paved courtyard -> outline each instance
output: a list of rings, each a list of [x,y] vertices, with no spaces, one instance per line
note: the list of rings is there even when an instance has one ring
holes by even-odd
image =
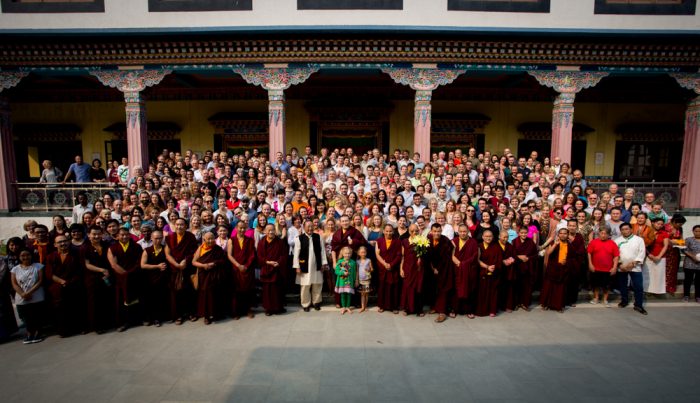
[[[272,401],[316,401],[323,402],[410,401],[451,402],[492,401],[617,402],[700,401],[697,366],[700,361],[700,304],[658,302],[649,304],[649,317],[624,309],[584,305],[562,314],[537,310],[470,320],[462,317],[437,324],[430,317],[418,318],[375,312],[340,316],[334,307],[311,313],[294,310],[283,316],[227,321],[205,327],[201,321],[179,327],[169,324],[161,328],[133,328],[123,334],[89,335],[63,339],[54,336],[39,344],[26,346],[17,341],[0,346],[0,393],[2,402],[205,401],[267,402]]]

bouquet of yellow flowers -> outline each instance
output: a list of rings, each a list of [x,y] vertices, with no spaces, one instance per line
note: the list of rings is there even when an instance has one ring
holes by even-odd
[[[430,245],[429,241],[426,236],[419,235],[409,239],[409,244],[413,245],[417,256],[420,258],[426,254]]]

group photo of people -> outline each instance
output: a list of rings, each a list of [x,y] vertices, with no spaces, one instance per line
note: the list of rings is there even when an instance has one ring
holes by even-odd
[[[50,226],[28,219],[23,232],[6,241],[6,254],[0,258],[0,340],[11,340],[20,333],[25,344],[39,343],[50,335],[65,337],[88,333],[123,332],[134,326],[160,327],[168,321],[178,326],[192,321],[209,325],[225,320],[285,314],[288,307],[300,306],[303,313],[336,308],[341,315],[377,313],[428,316],[438,324],[455,317],[492,317],[538,308],[562,313],[582,303],[611,307],[625,308],[631,303],[635,312],[647,316],[647,298],[675,298],[681,269],[684,302],[700,303],[700,295],[690,293],[700,287],[700,224],[683,233],[684,216],[667,210],[654,193],[641,194],[614,183],[592,187],[581,170],[558,158],[541,157],[537,152],[519,156],[506,149],[499,153],[477,153],[475,148],[440,151],[426,157],[399,148],[386,155],[375,148],[359,154],[350,148],[312,150],[309,146],[268,157],[256,148],[237,156],[223,152],[163,151],[146,167],[129,167],[127,159],[108,162],[106,171],[98,158],[88,165],[79,155],[69,167],[54,167],[51,161],[44,161],[41,182],[57,186],[73,181],[76,185],[102,183],[105,191],[78,192],[73,210],[54,215]]]

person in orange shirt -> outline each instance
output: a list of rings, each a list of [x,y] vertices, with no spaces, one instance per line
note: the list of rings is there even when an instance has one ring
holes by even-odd
[[[304,202],[302,196],[302,191],[298,190],[294,192],[294,196],[292,202],[291,202],[293,209],[293,214],[297,214],[302,207],[305,207],[309,212],[310,210],[310,205],[306,202]]]

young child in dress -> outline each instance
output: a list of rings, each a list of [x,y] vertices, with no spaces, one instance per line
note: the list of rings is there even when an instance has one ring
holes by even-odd
[[[351,248],[347,246],[341,249],[341,257],[337,262],[335,269],[337,279],[336,281],[335,292],[340,294],[341,306],[341,314],[348,312],[352,313],[351,305],[352,295],[354,294],[357,281],[357,267],[356,263],[352,258],[352,252]]]
[[[372,262],[367,256],[367,247],[363,246],[358,249],[357,269],[358,273],[359,285],[358,289],[361,295],[361,312],[367,311],[368,297],[371,290],[370,282],[373,269]]]

